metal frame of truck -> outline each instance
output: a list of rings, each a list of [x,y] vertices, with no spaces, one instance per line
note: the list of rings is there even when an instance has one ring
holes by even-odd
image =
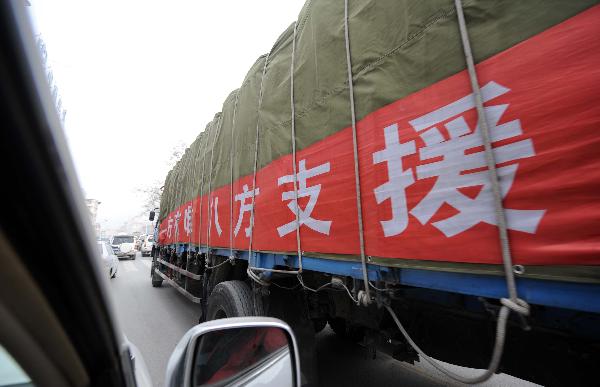
[[[294,284],[295,278],[285,274],[265,272],[261,277],[269,286],[259,286],[247,277],[248,251],[201,247],[179,244],[158,247],[153,255],[152,278],[154,287],[165,281],[193,302],[200,304],[201,320],[205,319],[210,293],[219,282],[242,281],[255,290],[255,297],[263,305],[275,303],[287,313],[292,326],[301,336],[312,335],[328,322],[338,334],[358,341],[369,348],[381,350],[400,360],[414,362],[419,357],[397,333],[381,307],[388,302],[409,326],[419,325],[437,314],[447,331],[431,334],[436,325],[411,332],[415,341],[423,342],[430,353],[449,362],[470,367],[486,368],[495,315],[500,306],[496,301],[507,294],[502,276],[459,273],[382,266],[368,264],[369,278],[377,289],[386,288],[384,292],[374,292],[377,302],[365,308],[352,301],[342,287],[327,286],[318,292],[306,291]],[[600,285],[519,278],[518,285],[520,293],[535,311],[535,319],[511,319],[502,370],[512,375],[548,385],[572,380],[573,371],[564,364],[577,368],[580,381],[591,376],[593,362],[599,358],[598,339],[600,332]],[[309,287],[317,288],[331,282],[342,281],[355,299],[363,277],[360,262],[325,259],[303,255],[303,280]],[[292,255],[252,252],[252,266],[273,269],[292,270],[298,267],[298,258]],[[302,337],[300,341],[305,344],[303,360],[311,357],[311,338]],[[456,335],[464,335],[459,353],[451,344]],[[538,360],[539,368],[523,367],[524,362],[531,362],[532,356]],[[481,338],[489,339],[482,346]],[[435,343],[427,342],[434,337]],[[273,314],[282,317],[281,312]]]
[[[480,297],[499,298],[506,297],[506,290],[504,279],[500,276],[463,273],[457,273],[409,268],[400,268],[368,264],[369,281],[386,282]],[[577,310],[583,312],[600,313],[600,286],[586,283],[566,282],[521,278],[518,286],[527,301],[536,305]],[[303,256],[303,270],[319,272],[362,280],[360,261],[334,260],[308,256]],[[293,255],[253,252],[251,261],[254,267],[273,269],[286,266],[289,270],[298,269],[298,257]],[[193,246],[193,251],[203,254],[209,253],[221,257],[230,257],[230,249],[201,247]],[[201,280],[200,275],[189,272],[160,258],[158,262],[193,280]],[[235,260],[248,261],[249,254],[247,250],[234,250]],[[176,283],[172,285],[193,301],[199,303],[192,295]],[[180,243],[177,247],[177,255],[188,251],[188,245]],[[174,244],[169,248],[175,248]]]

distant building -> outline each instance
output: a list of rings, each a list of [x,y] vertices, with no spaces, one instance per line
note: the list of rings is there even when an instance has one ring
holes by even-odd
[[[100,225],[97,221],[97,216],[98,208],[101,203],[99,200],[93,199],[86,199],[85,202],[88,209],[90,213],[90,217],[92,225],[93,225],[97,235],[100,235]]]

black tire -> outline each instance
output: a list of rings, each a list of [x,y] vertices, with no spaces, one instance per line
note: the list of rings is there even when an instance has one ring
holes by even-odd
[[[163,282],[163,281],[162,277],[160,280],[156,280],[152,279],[152,286],[155,287],[161,287]]]
[[[188,278],[187,281],[187,291],[196,296],[202,296],[203,280],[195,280]],[[196,259],[190,259],[190,261],[187,270],[194,274],[200,274],[200,262]]]
[[[155,287],[161,287],[164,279],[154,272],[154,266],[153,264],[151,271],[152,269],[151,277],[152,281],[152,286]]]
[[[220,282],[215,286],[211,294],[208,299],[207,312],[207,320],[214,320],[222,318],[235,317],[251,316],[255,315],[254,310],[254,300],[251,288],[245,282],[237,280]]]

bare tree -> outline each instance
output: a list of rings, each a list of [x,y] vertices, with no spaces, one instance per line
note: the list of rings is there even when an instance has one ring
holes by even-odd
[[[150,211],[159,208],[163,187],[163,181],[156,179],[151,184],[135,189],[136,194],[143,200],[143,211],[146,215]],[[187,145],[181,141],[172,148],[168,159],[166,162],[167,169],[170,170],[183,155]]]
[[[174,146],[171,150],[171,153],[167,162],[167,166],[169,170],[173,168],[173,167],[181,158],[185,152],[187,146],[184,142],[180,142]]]
[[[148,185],[136,189],[136,193],[144,200],[143,205],[144,212],[147,213],[152,210],[160,206],[160,201],[162,192],[163,184],[160,180],[155,180],[154,182]]]

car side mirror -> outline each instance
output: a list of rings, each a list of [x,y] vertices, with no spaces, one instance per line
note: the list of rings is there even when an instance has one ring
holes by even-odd
[[[200,324],[190,329],[178,343],[171,356],[167,366],[165,386],[170,387],[182,386],[193,387],[212,385],[226,386],[231,385],[264,385],[288,387],[300,387],[300,370],[298,348],[291,328],[281,320],[265,317],[240,317],[215,320]]]
[[[155,212],[153,209],[151,212],[150,210],[149,217],[149,221],[153,221],[155,217]]]

